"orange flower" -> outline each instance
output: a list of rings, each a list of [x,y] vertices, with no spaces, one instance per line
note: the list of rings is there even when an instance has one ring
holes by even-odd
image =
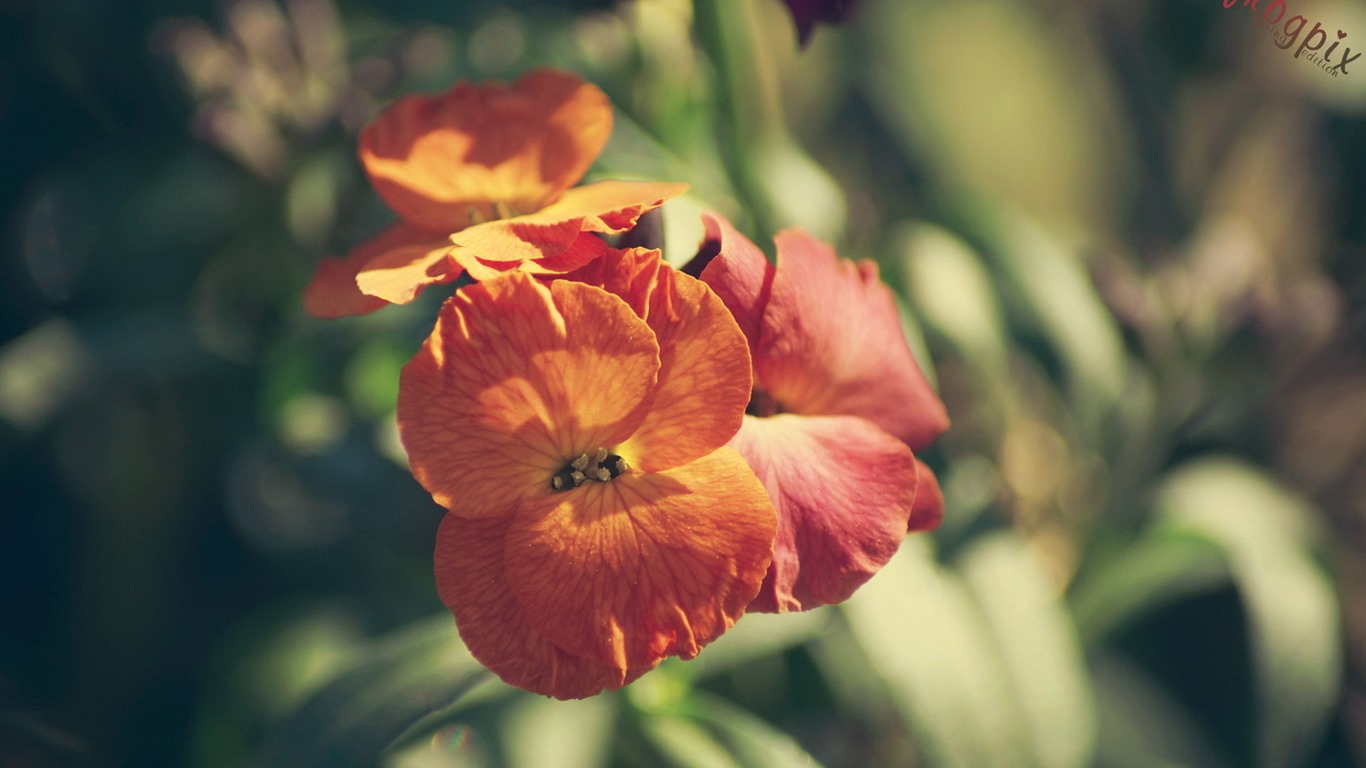
[[[899,315],[891,291],[879,281],[875,263],[839,260],[832,249],[804,232],[791,229],[777,234],[777,267],[721,217],[708,214],[702,253],[684,269],[706,281],[733,313],[750,343],[754,364],[754,392],[744,424],[731,443],[747,459],[771,495],[780,518],[773,562],[760,594],[749,610],[776,612],[802,610],[845,600],[892,557],[907,531],[934,529],[942,517],[942,498],[931,470],[911,454],[933,442],[948,426],[947,412],[924,378],[902,334]]]
[[[415,476],[448,512],[440,528],[435,555],[437,586],[471,652],[508,683],[559,698],[578,698],[621,687],[672,655],[689,658],[733,624],[755,597],[771,558],[776,519],[766,493],[741,456],[725,444],[739,428],[750,389],[750,361],[744,337],[720,300],[705,285],[662,264],[656,251],[612,251],[579,272],[547,284],[519,272],[461,288],[443,307],[431,337],[402,373],[398,410],[399,429]]]
[[[589,233],[620,233],[633,227],[640,216],[686,189],[686,185],[649,182],[606,181],[573,188],[605,146],[611,131],[612,109],[603,91],[569,73],[545,69],[526,74],[512,85],[460,83],[440,96],[413,95],[397,99],[361,132],[358,153],[371,183],[401,220],[376,238],[356,247],[345,258],[324,260],[305,293],[305,307],[313,315],[335,317],[371,311],[390,303],[408,303],[428,285],[450,282],[466,270],[480,280],[514,269],[547,274],[568,272],[600,254],[605,246]]]

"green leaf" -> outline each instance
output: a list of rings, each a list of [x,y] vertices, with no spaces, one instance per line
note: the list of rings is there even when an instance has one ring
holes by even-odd
[[[680,768],[744,768],[703,726],[688,718],[674,713],[662,712],[645,716],[641,722],[642,732],[668,765]]]
[[[1124,197],[1130,193],[1130,141],[1106,67],[1063,26],[1043,17],[1033,5],[1005,0],[956,0],[950,3],[921,0],[869,0],[862,10],[859,26],[868,55],[864,78],[867,95],[912,158],[950,186],[962,186],[1012,203],[1061,232],[1093,232],[1108,230]]]
[[[990,628],[963,582],[951,571],[936,566],[924,537],[907,538],[899,554],[842,607],[857,643],[884,681],[893,700],[933,765],[948,768],[1016,768],[1030,764],[1026,756],[1031,754],[1030,735],[1016,704],[1008,670],[995,645]]]
[[[706,648],[697,658],[686,663],[695,675],[701,677],[729,670],[763,657],[774,656],[817,637],[829,629],[835,614],[833,608],[819,608],[814,610],[787,614],[750,613],[746,615],[732,628]]]
[[[985,376],[1006,378],[1007,348],[1005,326],[992,279],[979,257],[960,239],[946,230],[930,224],[915,223],[902,226],[895,235],[896,251],[904,259],[907,292],[927,324],[948,340],[965,359]]]
[[[1191,595],[1208,591],[1228,582],[1229,572],[1218,548],[1206,538],[1165,529],[1152,531],[1127,548],[1107,557],[1094,571],[1084,572],[1075,585],[1070,599],[1074,618],[1088,647],[1095,646],[1111,635],[1161,607]]]
[[[292,768],[337,768],[374,766],[383,752],[403,736],[413,724],[454,703],[490,675],[472,658],[459,640],[449,616],[443,615],[433,620],[425,621],[382,639],[358,655],[359,661],[315,693],[271,732],[262,749],[259,764]]]
[[[979,539],[957,564],[1004,661],[1006,677],[1029,737],[1036,764],[1042,768],[1081,768],[1092,764],[1097,729],[1093,698],[1081,648],[1058,589],[1036,552],[1013,533],[1001,532]]]
[[[739,764],[751,768],[820,768],[820,764],[790,736],[750,713],[716,696],[698,690],[689,698],[688,709],[695,720],[705,726],[737,759]]]
[[[1340,617],[1332,582],[1313,557],[1314,519],[1307,504],[1284,489],[1258,469],[1230,458],[1210,458],[1188,464],[1171,475],[1160,490],[1156,506],[1161,526],[1207,539],[1221,550],[1247,610],[1257,696],[1257,764],[1269,768],[1303,764],[1320,739],[1338,699],[1343,656],[1339,633]]]
[[[1116,656],[1097,654],[1092,659],[1091,672],[1100,718],[1100,729],[1096,765],[1102,768],[1218,768],[1220,762],[1200,731],[1174,699],[1139,669]]]
[[[510,768],[591,768],[607,764],[613,730],[612,723],[615,716],[614,697],[602,696],[572,701],[558,701],[546,698],[526,696],[506,715],[501,725],[502,741]]]

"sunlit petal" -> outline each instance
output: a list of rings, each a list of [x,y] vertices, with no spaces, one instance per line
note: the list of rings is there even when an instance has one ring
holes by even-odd
[[[568,189],[548,206],[527,214],[478,224],[453,234],[452,241],[457,245],[456,258],[468,266],[470,259],[511,262],[535,260],[556,255],[568,249],[581,232],[620,233],[634,227],[640,216],[686,190],[687,184],[647,182],[604,181]]]
[[[580,179],[611,135],[611,105],[601,90],[568,73],[536,69],[512,85],[459,83],[444,94],[405,96],[394,102],[361,133],[359,155],[376,190],[400,216],[424,227],[452,232],[474,222],[506,215],[500,207],[519,213],[537,210]]]
[[[772,507],[764,490],[739,454],[725,447],[687,466],[661,473],[629,472],[607,483],[592,483],[554,498],[523,506],[506,538],[507,577],[532,626],[561,648],[623,670],[647,666],[670,654],[689,658],[736,622],[756,593],[770,561],[775,525]]]
[[[638,428],[648,407],[659,364],[659,349],[651,331],[621,299],[593,286],[563,281],[545,287],[528,275],[515,274],[462,288],[442,309],[430,338],[402,371],[397,420],[413,473],[438,503],[463,516],[507,515],[518,502],[550,496],[550,479],[563,468],[566,458],[624,441]]]
[[[678,466],[704,456],[729,440],[739,428],[751,391],[751,366],[748,348],[728,310],[705,284],[664,264],[657,250],[609,250],[606,255],[565,277],[596,285],[625,299],[653,330],[661,348],[661,364],[655,396],[659,405],[648,413],[636,434],[618,452],[644,471],[658,471]]]
[[[439,529],[435,552],[436,585],[441,598],[455,616],[460,635],[473,656],[509,684],[559,699],[581,698],[621,687],[653,668],[654,664],[624,670],[563,651],[530,626],[508,585],[504,565],[504,540],[512,518],[474,519],[446,515]]]
[[[904,538],[916,495],[917,478],[915,460],[905,444],[862,418],[780,415],[768,418],[748,417],[732,444],[744,456],[770,494],[778,514],[779,525],[773,561],[759,595],[749,610],[772,612],[803,610],[843,601],[887,563]]]
[[[527,261],[487,261],[462,252],[458,246],[454,248],[455,260],[466,267],[467,272],[474,280],[487,280],[512,272],[524,272],[529,274],[546,276],[559,275],[578,269],[598,258],[609,249],[606,242],[596,234],[581,231],[567,249],[555,255]]]
[[[410,302],[426,285],[454,280],[459,274],[459,267],[444,256],[451,247],[444,232],[432,232],[401,221],[387,228],[379,234],[356,245],[341,259],[323,259],[318,265],[304,293],[304,307],[309,313],[322,318],[334,318],[371,312],[389,304]],[[363,290],[357,282],[362,273],[366,275],[369,290]]]

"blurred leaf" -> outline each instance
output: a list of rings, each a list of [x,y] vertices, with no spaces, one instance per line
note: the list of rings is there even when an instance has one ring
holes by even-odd
[[[1012,302],[1011,308],[1026,314],[1024,320],[1038,331],[1057,354],[1067,376],[1069,393],[1090,423],[1109,415],[1122,396],[1127,375],[1127,361],[1118,325],[1102,301],[1078,253],[1069,250],[1043,229],[1023,216],[986,204],[967,202],[977,229],[989,245],[984,251],[997,277],[998,286]]]
[[[788,614],[751,613],[746,615],[731,629],[707,647],[706,651],[687,664],[696,676],[704,676],[732,669],[762,657],[773,656],[804,643],[828,630],[834,617],[834,608],[824,608]]]
[[[422,622],[381,640],[361,655],[357,663],[311,697],[274,729],[262,748],[260,764],[268,766],[335,768],[370,766],[416,722],[452,704],[488,677],[488,672],[473,659],[460,641],[449,617],[445,615]]]
[[[729,751],[700,725],[688,718],[672,713],[656,713],[644,717],[641,723],[642,731],[668,765],[680,768],[745,768],[742,764],[736,761]]]
[[[381,336],[367,342],[356,351],[348,361],[344,375],[348,398],[359,412],[376,419],[392,414],[395,410],[399,388],[399,373],[411,354],[409,346],[389,337]]]
[[[1076,633],[1056,588],[1036,553],[1013,533],[1001,532],[979,539],[962,558],[958,567],[989,628],[1005,663],[1005,671],[1029,735],[1036,764],[1042,768],[1081,768],[1092,764],[1097,727],[1090,684]]]
[[[689,699],[688,706],[696,720],[708,727],[721,743],[727,745],[740,764],[749,768],[819,768],[820,764],[789,736],[756,716],[720,698],[698,691]]]
[[[1171,475],[1160,490],[1156,506],[1163,526],[1206,538],[1222,550],[1247,610],[1257,696],[1258,741],[1256,753],[1258,765],[1273,768],[1303,764],[1312,754],[1338,699],[1343,650],[1340,644],[1339,613],[1332,583],[1311,555],[1311,515],[1307,506],[1256,468],[1230,458],[1211,458],[1188,464]]]
[[[1068,235],[1104,232],[1128,189],[1126,126],[1120,122],[1106,68],[1092,54],[1080,27],[1041,18],[1032,5],[1004,0],[959,0],[949,3],[920,0],[868,0],[860,16],[871,58],[868,64],[868,95],[915,159],[932,167],[946,181],[1008,200]]]
[[[1093,658],[1091,670],[1100,716],[1100,727],[1096,763],[1101,768],[1218,768],[1221,763],[1177,702],[1140,670],[1116,657],[1100,655]]]
[[[1010,686],[1010,674],[994,646],[991,629],[980,614],[964,584],[953,572],[936,567],[924,537],[908,537],[897,556],[842,607],[857,642],[890,689],[891,696],[933,765],[948,768],[989,768],[996,766],[1019,768],[1023,756],[1032,754],[1029,735]]]
[[[614,699],[602,696],[574,701],[560,701],[539,697],[524,697],[515,708],[508,712],[502,724],[502,740],[510,768],[591,768],[606,764],[613,732]]]
[[[1228,581],[1229,573],[1217,547],[1205,538],[1168,530],[1152,532],[1121,551],[1104,557],[1094,572],[1085,572],[1076,583],[1071,598],[1074,618],[1088,647],[1100,643],[1110,635],[1156,609],[1187,596],[1212,589]]]
[[[73,326],[59,318],[55,318],[31,329],[21,336],[0,347],[0,417],[14,425],[29,430],[36,429],[57,413],[78,392],[96,369],[90,351]]]
[[[1007,355],[1005,327],[991,277],[976,254],[951,232],[930,224],[916,223],[901,226],[896,235],[895,253],[900,254],[906,265],[906,290],[926,323],[949,340],[960,354],[984,374],[1003,377],[1006,371]]]

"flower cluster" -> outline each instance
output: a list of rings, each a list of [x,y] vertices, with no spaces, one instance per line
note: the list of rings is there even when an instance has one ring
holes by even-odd
[[[943,508],[934,475],[912,455],[947,429],[947,416],[906,346],[893,296],[870,263],[851,263],[805,232],[780,233],[776,266],[720,216],[706,216],[706,239],[688,267],[673,270],[657,250],[613,248],[606,237],[633,229],[641,215],[687,189],[681,184],[609,181],[575,186],[609,139],[612,109],[602,91],[566,73],[538,69],[510,85],[458,85],[442,95],[399,98],[363,131],[359,156],[374,187],[400,220],[341,259],[323,261],[305,292],[305,308],[319,317],[340,317],[412,300],[424,288],[469,276],[442,307],[428,339],[402,372],[396,418],[413,475],[447,512],[439,530],[434,562],[438,589],[471,653],[508,683],[558,698],[578,698],[621,687],[673,656],[691,658],[749,611],[788,612],[843,601],[892,557],[906,533],[937,526]]]

